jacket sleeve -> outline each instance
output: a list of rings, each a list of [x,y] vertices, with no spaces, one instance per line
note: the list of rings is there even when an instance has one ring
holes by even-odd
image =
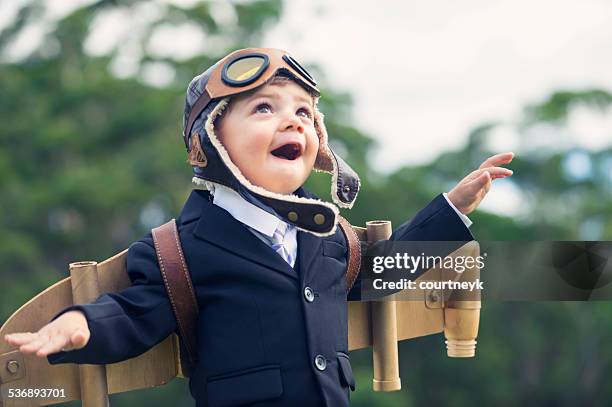
[[[399,226],[393,233],[389,240],[396,241],[470,241],[474,239],[472,234],[457,214],[450,206],[442,194],[438,194],[426,207],[419,211],[413,219]]]
[[[427,254],[446,256],[461,246],[464,243],[475,239],[465,224],[444,198],[443,194],[439,194],[424,208],[419,211],[414,218],[396,228],[389,240],[394,241],[413,242],[426,241],[438,241],[449,242],[449,244],[443,246],[445,250],[439,253],[430,252]],[[348,296],[348,300],[361,300],[362,281],[363,273],[360,273]],[[416,280],[425,270],[420,269],[410,275],[401,275],[405,277],[410,277],[410,280]],[[368,254],[375,252],[379,249],[375,245],[368,250]],[[415,252],[420,253],[420,247]],[[393,255],[393,253],[384,253],[388,255]],[[450,242],[458,242],[455,245]],[[414,243],[417,249],[418,243]],[[362,249],[362,253],[367,253]]]
[[[93,303],[66,307],[51,320],[70,310],[79,310],[85,314],[90,332],[90,340],[83,349],[55,353],[47,356],[49,364],[66,363],[107,364],[114,363],[140,355],[164,339],[176,329],[176,320],[163,283],[151,235],[131,245],[127,254],[127,272],[133,285],[119,292],[103,294]]]

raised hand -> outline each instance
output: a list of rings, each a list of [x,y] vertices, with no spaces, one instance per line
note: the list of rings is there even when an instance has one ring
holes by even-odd
[[[7,334],[4,339],[11,345],[18,346],[20,351],[25,354],[30,354],[35,353],[39,357],[46,357],[47,355],[61,351],[79,349],[83,347],[88,343],[90,336],[87,321],[83,313],[79,311],[68,311],[53,321],[42,327],[38,332],[32,333],[31,332]]]
[[[478,169],[469,174],[458,183],[448,194],[449,199],[460,212],[467,215],[477,208],[491,188],[493,179],[504,178],[512,175],[514,171],[498,166],[510,163],[514,157],[514,153],[508,152],[494,155],[488,158],[482,163]]]

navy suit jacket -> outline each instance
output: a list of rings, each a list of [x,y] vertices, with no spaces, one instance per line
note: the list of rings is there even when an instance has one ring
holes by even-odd
[[[223,209],[213,204],[207,191],[193,190],[177,220],[178,230],[200,309],[197,334],[200,359],[190,378],[190,391],[198,406],[264,405],[269,406],[347,406],[355,383],[349,359],[346,285],[347,243],[339,228],[334,235],[323,238],[298,231],[298,258],[294,269],[269,247]],[[144,352],[177,330],[175,318],[162,281],[151,233],[130,246],[127,257],[127,270],[133,285],[121,292],[104,294],[91,304],[70,306],[57,315],[72,309],[78,309],[86,315],[91,335],[88,344],[82,349],[48,355],[50,364],[63,363],[109,364],[134,357]],[[471,233],[440,194],[411,221],[400,226],[393,235],[394,240],[433,240],[472,241]],[[297,193],[302,196],[315,197],[301,188]],[[315,296],[305,295],[305,290],[312,290]]]

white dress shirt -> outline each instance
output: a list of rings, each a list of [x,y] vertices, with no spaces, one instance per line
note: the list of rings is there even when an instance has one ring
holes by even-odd
[[[286,224],[287,228],[284,238],[284,247],[291,256],[292,260],[290,264],[293,268],[297,254],[297,228],[293,225],[286,223],[275,216],[243,199],[236,191],[216,183],[214,190],[210,192],[213,196],[213,203],[227,211],[237,220],[246,225],[251,232],[271,247],[274,233],[280,224]]]

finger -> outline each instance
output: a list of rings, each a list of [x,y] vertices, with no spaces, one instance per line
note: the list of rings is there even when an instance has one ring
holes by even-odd
[[[15,346],[19,346],[30,342],[38,337],[38,333],[16,333],[10,334],[5,335],[5,340],[11,345]]]
[[[513,174],[492,174],[491,176],[492,180],[499,179],[507,178],[508,177],[512,175]]]
[[[497,165],[510,163],[513,159],[514,157],[514,153],[510,152],[505,152],[507,153],[502,153],[494,155],[488,158],[481,164],[479,168],[483,168]]]
[[[478,178],[480,185],[484,187],[485,186],[491,182],[492,176],[490,172],[488,171],[484,171],[481,177]]]
[[[71,338],[71,342],[72,346],[76,349],[79,349],[85,346],[89,338],[89,335],[81,330],[77,330],[72,336]]]
[[[480,176],[466,185],[468,194],[474,197],[484,189],[487,184],[491,182],[491,176],[488,171],[484,171]]]
[[[64,348],[67,345],[68,341],[66,337],[62,335],[56,335],[51,338],[51,340],[40,348],[37,352],[37,356],[42,357],[46,356],[50,354],[58,352]]]
[[[487,168],[482,168],[475,170],[463,179],[460,183],[468,183],[477,179],[481,176],[484,171],[489,172],[492,178],[495,179],[500,178],[504,178],[513,175],[513,171],[509,169],[502,167],[485,167]]]
[[[481,172],[485,170],[483,169],[478,169],[473,171],[461,180],[460,183],[468,184],[470,181],[473,181],[483,174]]]
[[[505,152],[507,153],[502,153],[494,155],[488,158],[480,165],[479,170],[487,167],[497,166],[497,165],[510,163],[514,157],[514,152]]]
[[[502,167],[488,167],[483,169],[477,170],[483,172],[487,172],[490,174],[493,179],[500,178],[504,178],[513,175],[513,171],[509,169]]]
[[[38,351],[38,349],[46,343],[46,341],[44,341],[39,338],[39,339],[34,340],[31,342],[20,346],[19,350],[23,353],[29,354]]]
[[[485,196],[490,190],[492,185],[492,179],[494,179],[490,176],[485,176],[485,182],[483,186]],[[488,174],[487,172],[486,174]]]
[[[461,187],[460,193],[466,201],[471,202],[476,198],[476,196],[482,188],[483,182],[482,175],[467,183]]]

